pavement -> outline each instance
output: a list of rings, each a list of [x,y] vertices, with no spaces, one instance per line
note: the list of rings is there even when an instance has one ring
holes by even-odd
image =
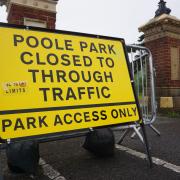
[[[84,137],[51,142],[40,144],[40,152],[41,158],[37,176],[33,177],[23,174],[14,174],[9,171],[7,166],[5,152],[1,152],[1,166],[4,180],[29,180],[33,179],[42,180],[51,180],[49,179],[58,180],[180,180],[180,119],[176,119],[164,117],[158,117],[154,125],[161,133],[161,136],[157,136],[151,128],[147,127],[146,129],[153,159],[153,168],[150,169],[145,155],[144,146],[138,138],[130,138],[131,133],[125,138],[121,145],[116,145],[115,154],[113,157],[105,158],[98,158],[85,150],[82,146],[84,141]],[[115,132],[116,142],[118,140],[122,132]]]

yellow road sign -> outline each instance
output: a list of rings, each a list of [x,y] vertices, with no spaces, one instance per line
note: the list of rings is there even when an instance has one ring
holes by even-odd
[[[52,32],[28,29],[8,27],[1,23],[0,32],[0,126],[0,137],[4,139],[34,136],[81,129],[126,123],[138,121],[140,118],[137,104],[133,90],[125,53],[123,40],[115,38],[99,37],[99,36],[57,31]]]

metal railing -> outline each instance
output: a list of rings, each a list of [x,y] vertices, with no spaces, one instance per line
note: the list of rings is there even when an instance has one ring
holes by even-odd
[[[132,74],[134,78],[135,84],[136,93],[139,100],[143,120],[145,124],[152,124],[156,119],[156,110],[157,108],[155,94],[155,81],[154,83],[155,70],[153,66],[153,60],[152,55],[149,49],[144,47],[132,45],[128,45],[127,48],[129,59],[130,65],[131,63],[131,68]]]
[[[142,115],[142,119],[145,125],[149,127],[158,135],[160,135],[160,132],[154,127],[153,123],[155,122],[156,118],[157,106],[155,94],[155,69],[153,65],[153,60],[152,55],[149,49],[145,47],[141,46],[133,45],[128,45],[126,46],[129,59],[129,62],[131,66],[131,72],[134,79],[135,88],[138,99],[139,100],[140,108]],[[136,134],[138,136],[140,140],[144,143],[144,141],[143,137],[140,132],[141,126],[137,123],[133,124],[129,126],[125,126],[114,128],[114,131],[123,130],[125,130],[119,140],[118,144],[120,144],[126,136],[130,131],[132,128],[134,131],[132,135],[131,134],[132,139]]]

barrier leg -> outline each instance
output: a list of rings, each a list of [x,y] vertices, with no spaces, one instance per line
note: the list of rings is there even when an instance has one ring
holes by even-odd
[[[149,147],[149,145],[146,133],[145,127],[143,123],[141,123],[142,132],[144,140],[145,150],[147,154],[147,160],[148,158],[150,168],[152,168],[153,162],[152,164],[152,159]]]
[[[151,123],[149,126],[159,137],[161,134]]]
[[[134,133],[139,137],[140,141],[144,144],[144,139],[140,132],[141,127],[140,129],[140,127],[136,128],[138,127],[133,127],[133,128],[135,132]]]
[[[120,145],[123,141],[127,134],[129,133],[130,129],[126,129],[123,133],[119,140],[117,144],[119,144]]]
[[[136,134],[136,132],[133,132],[131,136],[132,139],[135,138]],[[140,127],[138,127],[137,129],[139,132],[140,128]]]
[[[152,129],[154,133],[155,132],[158,136],[162,136],[161,135],[160,131],[156,130],[158,129],[153,126],[155,125],[150,124],[146,126],[150,127],[151,131]],[[135,132],[133,132],[131,136],[131,138],[136,138],[134,137],[138,134]],[[140,127],[138,127],[137,129],[139,132],[140,128]]]

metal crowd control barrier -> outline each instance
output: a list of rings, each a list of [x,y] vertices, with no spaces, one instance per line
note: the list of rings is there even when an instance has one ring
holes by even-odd
[[[128,45],[127,48],[128,55],[129,57],[129,61],[131,65],[131,71],[134,78],[134,82],[137,95],[138,99],[139,99],[140,107],[142,115],[142,119],[145,125],[151,128],[156,134],[160,136],[160,132],[155,128],[153,124],[156,119],[156,112],[157,106],[155,96],[155,83],[154,78],[155,74],[155,70],[153,66],[153,60],[152,55],[149,49],[141,46],[132,45]],[[121,144],[126,135],[128,134],[130,129],[134,129],[134,133],[130,136],[133,138],[136,134],[144,144],[144,139],[140,132],[141,128],[139,124],[135,124],[130,126],[124,127],[120,127],[113,129],[115,130],[119,130],[123,129],[125,130],[122,135],[118,143],[119,144]]]

